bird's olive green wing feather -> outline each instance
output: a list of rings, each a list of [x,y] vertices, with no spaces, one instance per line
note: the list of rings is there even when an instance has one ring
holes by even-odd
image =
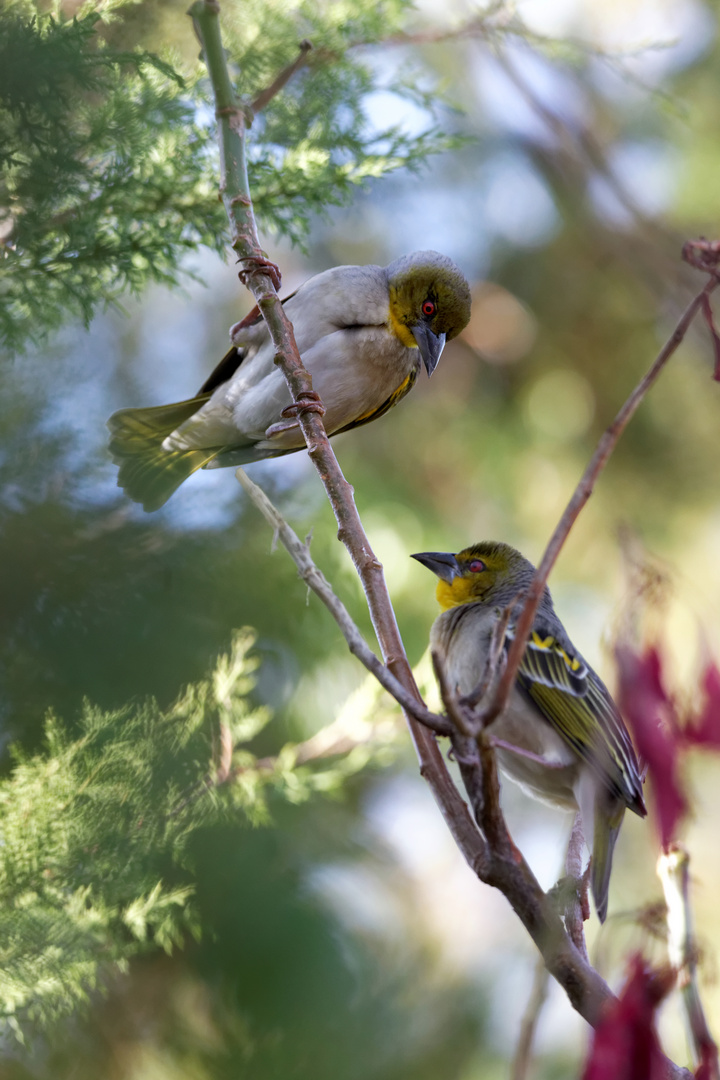
[[[161,507],[186,478],[213,458],[225,448],[221,447],[176,451],[165,451],[162,446],[163,439],[195,413],[209,398],[209,393],[186,401],[158,407],[120,410],[109,418],[108,427],[111,433],[109,448],[114,461],[119,466],[118,483],[134,501],[141,502],[147,512]]]
[[[627,804],[638,813],[644,814],[642,787],[636,755],[621,717],[603,684],[591,669],[550,631],[536,624],[523,657],[517,677],[518,685],[560,735]],[[512,629],[506,637],[506,650],[512,637]]]
[[[361,415],[343,427],[331,434],[337,434],[351,430],[359,426],[369,423],[382,416],[407,395],[417,381],[418,369],[414,367],[400,385],[380,406]]]
[[[531,635],[521,666],[523,673],[534,682],[564,690],[571,694],[584,695],[587,691],[588,666],[581,659],[570,654],[550,632],[534,629]]]

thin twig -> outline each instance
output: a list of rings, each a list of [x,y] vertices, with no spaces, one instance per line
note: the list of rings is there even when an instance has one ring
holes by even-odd
[[[483,831],[489,842],[492,851],[502,860],[508,863],[516,862],[524,859],[512,840],[502,811],[500,799],[500,787],[496,756],[490,735],[483,729],[475,736],[480,754],[480,759],[484,797],[482,820]]]
[[[697,949],[693,934],[691,909],[689,893],[689,855],[681,845],[675,845],[668,851],[662,853],[658,861],[657,872],[663,886],[667,907],[668,949],[670,961],[677,972],[690,1040],[697,1064],[701,1063],[704,1067],[703,1077],[707,1080],[718,1080],[720,1073],[718,1061],[718,1048],[710,1032],[701,1001],[697,977]]]
[[[511,1080],[527,1080],[532,1060],[533,1044],[541,1011],[548,995],[549,975],[540,957],[535,966],[532,988],[526,1009],[522,1019],[516,1048],[511,1071]]]
[[[331,757],[349,754],[354,748],[368,744],[377,728],[376,719],[364,721],[361,727],[356,720],[350,723],[342,714],[338,718],[302,742],[295,744],[286,744],[278,755],[260,758],[231,767],[233,747],[230,743],[230,757],[226,775],[222,775],[218,768],[211,769],[185,792],[183,797],[167,815],[167,821],[175,818],[187,807],[208,791],[212,790],[227,782],[233,782],[246,773],[273,774],[281,761],[286,768],[291,754],[293,767],[304,765]],[[230,737],[230,728],[223,726]]]
[[[431,661],[443,704],[453,725],[453,730],[468,738],[474,738],[476,729],[472,722],[472,713],[464,708],[456,694],[455,689],[449,685],[444,668],[437,652],[431,650]]]
[[[712,278],[693,299],[684,312],[671,335],[646,374],[639,382],[599,441],[597,447],[549,541],[535,574],[517,623],[506,666],[499,679],[492,701],[480,713],[482,722],[487,725],[500,715],[506,706],[529,638],[535,616],[549,575],[578,516],[590,497],[599,478],[628,423],[669,360],[682,342],[693,319],[702,308],[705,300],[720,283]]]
[[[636,224],[660,233],[660,226],[644,214],[609,163],[604,149],[596,140],[589,127],[582,124],[572,131],[559,113],[550,107],[534,90],[517,63],[508,57],[507,53],[498,51],[495,60],[529,106],[547,126],[569,158],[573,158],[573,149],[579,149],[591,169],[604,180],[608,187]],[[588,180],[587,174],[584,178],[586,185]]]
[[[466,792],[470,801],[476,822],[481,828],[484,810],[484,796],[482,771],[479,749],[476,739],[476,730],[472,723],[471,712],[462,706],[453,688],[448,683],[445,671],[439,656],[435,651],[431,651],[431,661],[442,701],[453,727],[451,739],[454,758],[458,765]],[[478,861],[475,868],[477,873],[482,877],[488,873],[490,854],[483,840],[482,862]]]
[[[260,487],[251,480],[241,467],[236,470],[237,479],[271,527],[294,561],[302,578],[328,609],[337,623],[351,651],[394,699],[417,720],[438,734],[448,736],[454,729],[447,719],[432,712],[425,707],[421,700],[417,700],[381,662],[367,644],[348,611],[310,555],[308,545],[301,540]]]
[[[273,82],[254,99],[251,105],[252,114],[256,114],[260,111],[279,93],[298,70],[305,65],[308,54],[313,48],[312,43],[306,39],[299,43],[299,56],[285,68],[280,73]]]
[[[484,728],[476,723],[473,713],[456,694],[455,687],[449,686],[446,673],[438,655],[432,652],[432,661],[442,700],[450,719],[454,722],[456,730],[453,740],[453,745],[466,789],[477,821],[489,845],[488,857],[495,855],[502,859],[520,856],[509,834],[500,805],[500,788],[494,749],[495,741]]]
[[[358,38],[349,43],[348,48],[423,46],[476,39],[495,45],[504,39],[517,40],[520,44],[556,54],[559,47],[573,49],[580,56],[603,60],[613,65],[618,65],[620,61],[632,59],[646,54],[653,47],[644,45],[622,49],[604,49],[579,38],[565,35],[558,37],[537,32],[524,22],[515,8],[504,0],[495,0],[480,13],[455,26],[435,27],[413,31],[399,31],[380,39]],[[329,49],[319,50],[318,54],[322,60],[336,60],[342,55]],[[635,84],[647,88],[632,73],[623,69],[624,76]]]

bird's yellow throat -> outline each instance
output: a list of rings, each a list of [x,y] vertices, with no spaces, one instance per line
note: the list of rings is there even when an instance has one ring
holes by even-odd
[[[479,599],[474,589],[474,583],[471,578],[458,576],[450,583],[440,579],[436,588],[436,597],[443,610]]]
[[[402,344],[406,347],[411,348],[418,348],[417,343],[413,335],[404,322],[402,322],[397,313],[400,306],[396,291],[391,285],[390,292],[389,314],[391,330]]]

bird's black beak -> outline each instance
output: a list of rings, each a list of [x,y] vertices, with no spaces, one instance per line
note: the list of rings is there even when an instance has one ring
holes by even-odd
[[[451,583],[455,577],[460,575],[462,571],[454,554],[449,553],[439,552],[423,552],[410,555],[434,573],[440,578],[445,581]]]
[[[445,332],[437,335],[432,332],[425,323],[420,322],[410,328],[416,341],[429,377],[432,375],[442,354],[446,339]]]

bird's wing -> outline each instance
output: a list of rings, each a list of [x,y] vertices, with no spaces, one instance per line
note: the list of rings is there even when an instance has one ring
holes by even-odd
[[[243,361],[256,352],[268,335],[259,307],[256,305],[241,321],[232,328],[232,336],[234,343],[205,381],[197,394],[211,393],[219,386],[231,379]],[[280,300],[283,305],[294,298],[299,290],[297,290]]]
[[[233,345],[218,364],[205,381],[197,394],[210,394],[219,386],[228,381],[234,374],[246,356],[246,351]]]
[[[594,671],[575,653],[569,640],[561,640],[548,628],[536,622],[518,671],[517,680],[519,686],[563,739],[635,810],[644,814],[641,780],[636,756],[623,721],[606,688]],[[511,628],[506,637],[506,651],[514,634]]]

